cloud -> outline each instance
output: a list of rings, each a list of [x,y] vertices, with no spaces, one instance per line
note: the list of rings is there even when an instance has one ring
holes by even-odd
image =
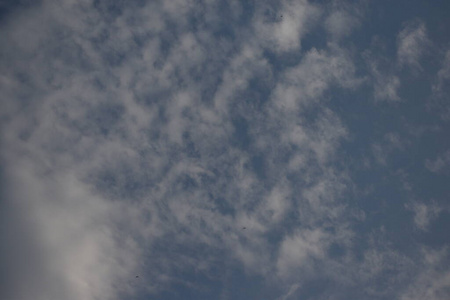
[[[429,43],[426,30],[425,24],[420,20],[415,20],[405,24],[403,28],[398,35],[397,40],[397,58],[400,66],[408,66],[414,68],[412,69],[421,70],[420,59],[427,47]]]
[[[2,82],[8,92],[2,137],[8,144],[1,150],[13,186],[28,186],[24,193],[11,187],[9,197],[29,208],[19,219],[35,219],[35,227],[24,224],[23,230],[39,235],[32,248],[40,255],[52,257],[42,259],[43,265],[24,266],[18,272],[42,273],[41,279],[58,277],[58,281],[43,283],[29,279],[29,283],[37,289],[30,291],[38,300],[64,294],[69,299],[111,299],[142,289],[155,294],[177,280],[187,285],[190,281],[176,276],[179,271],[200,271],[210,275],[216,263],[214,257],[226,251],[226,259],[240,261],[249,272],[266,274],[276,266],[269,261],[279,245],[267,243],[267,236],[277,233],[293,204],[291,186],[284,167],[275,163],[279,156],[256,146],[260,141],[253,131],[266,126],[271,128],[285,116],[269,102],[263,106],[267,124],[240,101],[254,78],[267,80],[271,86],[278,85],[270,75],[271,67],[259,47],[273,47],[276,52],[297,50],[310,18],[314,18],[317,9],[306,2],[285,2],[282,7],[284,21],[272,25],[273,35],[267,35],[234,48],[226,39],[218,38],[205,28],[195,31],[184,30],[186,16],[197,17],[196,7],[182,4],[151,4],[138,10],[122,6],[110,7],[103,2],[93,9],[90,2],[77,3],[68,1],[58,6],[45,2],[34,11],[25,11],[17,15],[19,21],[8,24],[6,31],[13,47],[1,49],[10,58],[2,67],[4,71]],[[333,84],[353,88],[353,67],[346,51],[334,50],[312,50],[298,66],[289,71],[280,87],[299,84],[306,88],[305,95],[311,102]],[[305,128],[305,141],[296,140],[295,133],[287,134],[278,152],[297,144],[305,150],[305,167],[311,166],[309,155],[320,163],[323,170],[311,175],[311,183],[319,186],[306,194],[318,211],[324,198],[334,196],[320,187],[321,174],[334,173],[325,167],[346,131],[332,111],[326,110],[318,116],[312,129]],[[248,146],[234,146],[234,115],[242,115],[252,137]],[[138,272],[153,283],[145,288],[129,281]],[[269,178],[266,184],[255,170],[258,164],[265,168]],[[282,136],[292,120],[270,133]],[[261,162],[253,162],[251,149],[260,151]],[[13,287],[11,298],[18,298],[22,295]],[[216,13],[205,8],[200,14]],[[38,25],[42,29],[36,34],[31,33]],[[307,74],[308,70],[315,70],[312,79]],[[22,102],[14,103],[22,95]]]
[[[261,5],[257,11],[253,23],[256,38],[255,42],[259,44],[263,47],[275,52],[299,51],[301,47],[301,42],[302,38],[316,23],[320,14],[320,8],[316,5],[304,0],[298,1],[286,0],[281,2],[280,7],[274,9],[268,4]]]
[[[282,243],[280,250],[280,255],[277,264],[277,269],[281,277],[282,276],[288,276],[292,271],[298,272],[299,268],[310,272],[311,266],[307,264],[312,263],[312,258],[317,258],[319,259],[324,256],[324,248],[328,239],[325,233],[319,229],[315,230],[306,230],[296,233],[292,236],[286,238]]]
[[[283,74],[284,78],[275,88],[273,97],[278,108],[284,110],[298,110],[307,107],[314,101],[320,101],[326,91],[335,85],[340,87],[349,88],[355,88],[360,84],[360,80],[354,76],[355,69],[350,56],[346,51],[336,47],[332,47],[327,51],[322,51],[314,48],[307,52],[299,64],[289,69]]]
[[[387,58],[379,57],[375,56],[372,51],[366,51],[362,54],[365,60],[368,67],[369,74],[371,75],[374,92],[374,96],[375,100],[380,101],[387,101],[396,102],[401,100],[400,96],[398,95],[398,91],[401,85],[400,79],[395,73],[390,66]]]
[[[381,142],[375,143],[372,146],[372,151],[376,161],[382,165],[386,165],[388,157],[396,150],[403,150],[407,142],[403,139],[396,133],[389,132],[385,134]]]
[[[438,54],[440,62],[439,64],[439,68],[433,76],[434,78],[432,84],[431,82],[432,93],[428,103],[427,108],[440,116],[443,121],[447,121],[450,120],[450,108],[446,100],[449,91],[448,88],[448,82],[450,78],[450,50],[446,49],[442,49],[442,52]]]
[[[436,219],[443,208],[438,206],[436,203],[432,203],[428,204],[421,202],[413,202],[410,204],[406,205],[406,208],[411,210],[414,214],[414,222],[417,227],[422,230],[426,231],[430,223],[434,219]]]
[[[445,84],[450,78],[450,50],[447,50],[443,61],[442,66],[437,73],[437,77],[435,82],[432,87],[434,93],[438,94],[438,95],[443,92],[445,88]]]
[[[443,154],[437,156],[434,160],[427,159],[425,162],[425,167],[430,171],[434,173],[438,173],[441,172],[446,169],[446,168],[450,163],[450,151],[446,151],[448,152],[442,153]]]
[[[289,288],[288,292],[282,297],[278,299],[283,300],[289,299],[296,291],[297,291],[300,286],[299,284],[294,284]]]
[[[76,299],[102,297],[110,298],[125,291],[129,288],[130,271],[137,265],[136,257],[139,252],[133,239],[127,236],[116,227],[127,214],[126,211],[130,209],[119,204],[111,205],[97,195],[88,192],[86,185],[80,182],[71,173],[55,178],[51,176],[39,177],[35,175],[38,171],[29,163],[22,163],[18,167],[15,163],[15,171],[8,173],[13,184],[8,195],[12,206],[18,207],[16,218],[21,221],[17,224],[27,234],[35,234],[35,238],[24,245],[18,244],[14,237],[7,241],[9,246],[18,250],[17,254],[11,253],[12,261],[23,260],[29,263],[11,265],[9,269],[12,280],[12,299],[23,298],[47,299],[53,297],[63,297],[67,299]],[[28,259],[23,256],[30,252],[33,258]],[[22,288],[21,282],[25,282],[29,288]],[[26,186],[26,189],[20,188],[19,184]],[[29,247],[29,249],[19,249],[22,247]],[[16,277],[22,277],[23,281]]]
[[[400,299],[405,300],[423,299],[424,298],[433,300],[444,299],[448,294],[450,287],[450,273],[446,270],[441,268],[442,265],[448,263],[448,249],[446,248],[435,250],[424,248],[423,247],[421,260],[420,262],[422,270],[411,285],[401,294]]]
[[[361,3],[350,5],[347,3],[340,1],[334,1],[331,5],[330,14],[326,17],[325,21],[324,26],[326,30],[334,39],[338,40],[348,36],[357,28],[361,25],[361,20],[363,13],[363,8]]]
[[[365,199],[356,199],[351,190],[358,178],[349,157],[358,153],[344,153],[355,128],[350,116],[360,113],[352,100],[367,92],[365,82],[374,87],[376,100],[399,101],[400,78],[389,65],[390,60],[372,49],[367,52],[365,69],[349,39],[357,26],[363,26],[362,10],[338,1],[335,6],[311,1],[266,1],[255,3],[210,1],[112,1],[44,1],[16,11],[1,24],[0,86],[4,100],[1,104],[1,167],[6,179],[3,187],[6,220],[16,226],[2,228],[7,246],[1,248],[8,261],[7,299],[112,299],[167,296],[180,299],[187,288],[193,295],[233,297],[235,281],[279,299],[308,295],[315,283],[324,284],[318,297],[346,299],[357,289],[360,296],[387,297],[397,293],[397,284],[408,282],[409,258],[395,249],[387,238],[375,236],[379,226],[366,217]],[[404,149],[405,142],[394,128],[381,132],[382,140],[373,146],[375,159],[387,167],[391,152]],[[433,219],[433,207],[411,206],[421,227]],[[436,169],[437,162],[429,161],[429,168]]]

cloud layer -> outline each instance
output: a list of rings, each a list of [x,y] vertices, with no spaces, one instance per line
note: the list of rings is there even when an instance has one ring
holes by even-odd
[[[449,269],[440,267],[448,260],[448,238],[442,238],[435,230],[448,214],[448,189],[432,176],[447,176],[449,144],[439,142],[449,127],[444,118],[415,121],[411,116],[422,109],[434,115],[433,105],[446,93],[448,55],[440,55],[445,64],[435,67],[420,60],[434,49],[425,21],[409,18],[393,29],[390,44],[376,32],[370,42],[357,40],[370,16],[366,3],[352,4],[342,1],[149,1],[46,1],[12,6],[2,21],[0,50],[2,203],[3,220],[1,256],[5,258],[4,299],[29,299],[187,299],[210,298],[243,299],[267,297],[273,299],[420,299],[446,299],[450,285]],[[406,88],[413,80],[422,81],[426,76],[429,100],[417,101]],[[422,147],[431,136],[433,148]],[[419,187],[423,181],[430,189]]]

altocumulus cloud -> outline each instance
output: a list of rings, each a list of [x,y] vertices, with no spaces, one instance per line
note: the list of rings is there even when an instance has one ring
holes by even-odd
[[[449,124],[445,114],[450,108],[442,99],[448,96],[449,38],[441,31],[450,24],[437,5],[413,0],[411,12],[382,3],[334,1],[138,1],[50,0],[2,4],[0,17],[1,161],[1,298],[10,300],[45,299],[91,300],[102,299],[446,299],[450,296],[449,240],[443,229],[449,226],[448,182]]]

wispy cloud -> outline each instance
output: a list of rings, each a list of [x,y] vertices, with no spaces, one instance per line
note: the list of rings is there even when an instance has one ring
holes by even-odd
[[[373,144],[372,147],[372,151],[376,162],[382,165],[386,165],[388,158],[395,150],[400,151],[404,149],[407,144],[407,141],[401,138],[398,134],[390,132],[385,134],[381,141]]]
[[[427,230],[430,223],[433,219],[437,218],[439,214],[444,208],[440,207],[435,203],[428,203],[430,204],[415,201],[405,207],[409,209],[414,212],[414,223],[419,229],[423,230]]]
[[[361,18],[363,17],[363,13],[365,9],[363,2],[350,4],[342,1],[331,1],[330,7],[331,5],[330,13],[325,20],[324,26],[327,31],[333,39],[338,40],[348,36],[356,29],[361,26]]]
[[[437,76],[436,81],[433,85],[433,91],[438,94],[442,93],[446,83],[450,80],[450,50],[447,50],[444,57],[441,68],[440,69],[437,73]]]
[[[426,49],[430,43],[427,34],[425,24],[420,20],[415,20],[409,22],[405,24],[403,29],[400,32],[397,37],[397,45],[398,43],[397,55],[400,66],[409,66],[417,70],[421,70],[420,59]]]
[[[374,92],[374,96],[375,100],[380,101],[389,101],[393,102],[400,101],[399,90],[401,83],[400,79],[395,73],[395,71],[386,57],[378,57],[374,55],[372,51],[367,51],[363,53],[366,63],[368,67],[369,73],[373,79],[372,81]]]
[[[450,287],[450,276],[449,271],[441,268],[442,264],[448,263],[448,249],[444,248],[439,250],[435,250],[424,248],[422,251],[423,253],[421,261],[422,269],[419,276],[418,275],[414,283],[409,286],[401,295],[400,299],[404,300],[409,299],[413,300],[426,298],[434,300],[443,299],[448,295],[448,291]]]
[[[286,0],[288,1],[281,1],[278,5],[268,2],[259,6],[254,16],[253,25],[255,36],[253,42],[257,43],[264,48],[277,52],[296,51],[300,51],[302,38],[317,22],[321,11],[320,7],[305,0],[295,1]]]
[[[427,159],[425,162],[425,167],[430,171],[436,173],[438,173],[446,169],[450,164],[450,151],[446,151],[446,152],[439,155],[434,159]]]

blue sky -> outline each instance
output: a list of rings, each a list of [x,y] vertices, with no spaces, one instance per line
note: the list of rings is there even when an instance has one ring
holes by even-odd
[[[235,1],[160,1],[48,0],[44,1],[0,1],[0,161],[1,173],[0,226],[1,298],[9,300],[180,299],[358,299],[441,300],[450,298],[450,184],[450,34],[450,1]]]

